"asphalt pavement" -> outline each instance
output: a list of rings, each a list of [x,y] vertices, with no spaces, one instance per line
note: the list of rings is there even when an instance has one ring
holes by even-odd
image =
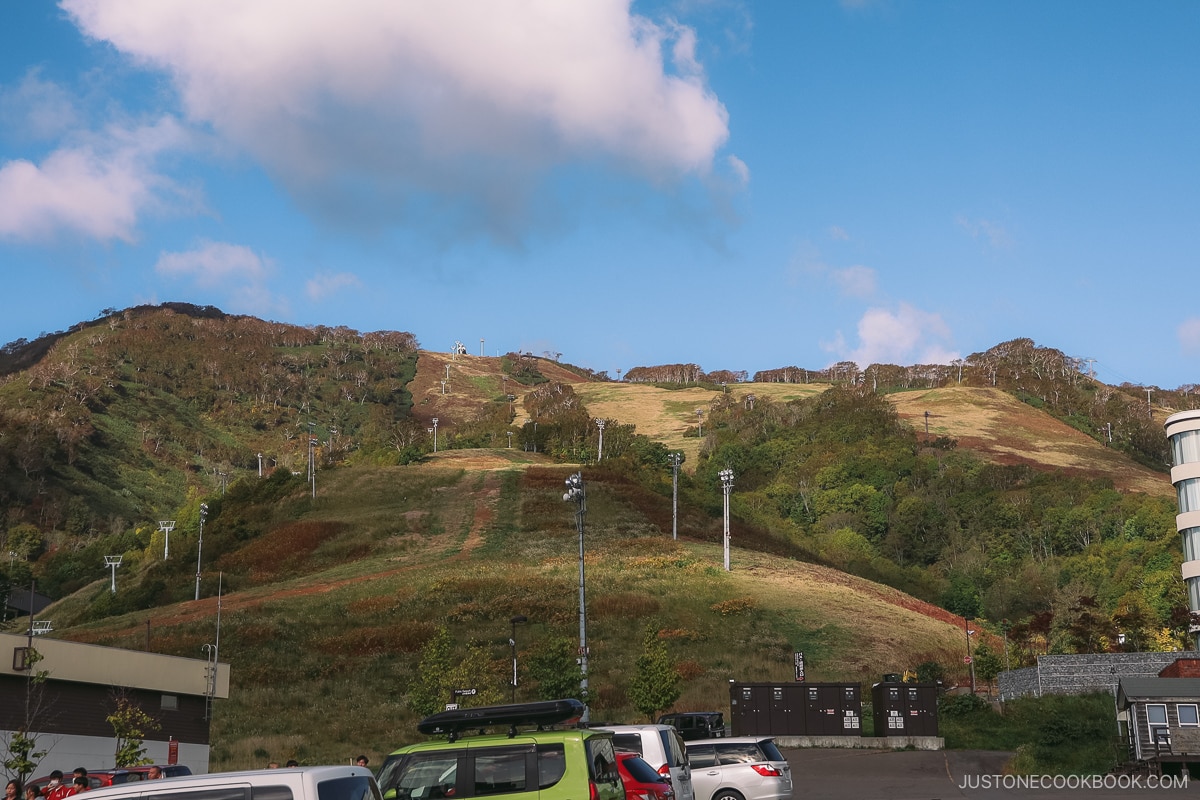
[[[908,751],[837,749],[781,749],[793,771],[793,800],[943,800],[965,798],[972,800],[1067,800],[1073,798],[1107,800],[1144,800],[1150,797],[1189,797],[1200,793],[1200,779],[1185,786],[1171,782],[1179,779],[1124,776],[1005,776],[1003,767],[1012,754],[992,751]]]

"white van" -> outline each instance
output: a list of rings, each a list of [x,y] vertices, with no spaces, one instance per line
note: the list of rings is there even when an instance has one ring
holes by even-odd
[[[90,800],[383,800],[370,769],[354,766],[317,766],[219,773],[133,782],[92,790],[86,793]]]
[[[598,730],[613,732],[613,745],[616,749],[637,753],[661,775],[670,778],[675,792],[676,800],[695,800],[690,766],[684,741],[674,726],[663,724],[611,725],[597,726]]]

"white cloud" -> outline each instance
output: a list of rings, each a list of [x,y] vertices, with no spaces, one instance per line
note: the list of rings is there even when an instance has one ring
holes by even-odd
[[[559,165],[609,163],[658,184],[693,176],[707,179],[728,136],[727,111],[705,82],[692,29],[672,23],[658,24],[630,12],[628,0],[445,0],[435,3],[359,0],[334,4],[271,0],[182,3],[153,0],[63,0],[63,5],[83,32],[172,77],[188,115],[257,157],[308,209],[349,224],[390,225],[421,210],[502,236],[518,228],[531,211],[536,182]]]
[[[859,265],[840,269],[830,269],[829,278],[839,289],[842,294],[849,297],[864,298],[869,297],[875,293],[877,286],[876,273],[873,269]]]
[[[358,277],[350,273],[338,273],[334,274],[320,274],[306,281],[306,292],[309,298],[315,301],[322,300],[342,289],[359,287],[363,284]]]
[[[739,188],[743,188],[749,184],[750,178],[750,171],[748,165],[735,155],[729,155],[726,160],[727,165],[735,177]]]
[[[1191,317],[1180,324],[1177,330],[1177,336],[1184,352],[1189,353],[1200,353],[1200,317]]]
[[[194,284],[202,288],[214,288],[231,282],[259,284],[266,278],[271,263],[245,246],[221,242],[203,241],[198,248],[185,252],[161,253],[154,270],[165,276],[179,278],[191,278]]]
[[[1013,243],[1012,238],[1004,227],[999,223],[984,219],[971,220],[961,215],[955,219],[957,225],[965,230],[974,238],[978,239],[982,237],[994,248],[1003,249],[1011,247]]]
[[[907,303],[901,303],[896,309],[872,308],[866,311],[857,324],[858,342],[856,348],[848,345],[840,331],[833,342],[822,344],[826,349],[843,359],[853,361],[863,368],[873,363],[886,363],[904,365],[919,363],[948,363],[959,356],[945,342],[951,338],[950,330],[938,314],[920,310]]]
[[[75,102],[71,95],[58,84],[43,79],[39,67],[29,70],[18,84],[11,88],[0,87],[0,126],[8,135],[15,135],[26,139],[41,140],[58,136],[72,127],[79,121]]]
[[[166,117],[154,124],[131,129],[113,127],[50,153],[39,165],[21,158],[0,164],[0,239],[37,240],[50,238],[61,232],[77,233],[104,241],[116,239],[133,242],[138,214],[161,203],[161,194],[174,187],[153,169],[153,164],[159,153],[181,145],[185,137],[177,123]]]
[[[275,296],[268,287],[268,280],[275,269],[275,262],[243,245],[203,240],[193,250],[179,252],[161,252],[154,268],[160,275],[188,281],[196,288],[223,294],[222,306],[233,312],[265,316],[289,313],[286,302]]]
[[[836,225],[834,225],[829,228],[829,234],[834,240],[841,241],[848,241],[850,238],[849,234],[841,227]]]

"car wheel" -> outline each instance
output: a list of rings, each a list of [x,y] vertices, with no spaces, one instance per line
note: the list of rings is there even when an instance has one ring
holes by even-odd
[[[713,794],[712,800],[744,800],[743,795],[732,789],[722,789]]]

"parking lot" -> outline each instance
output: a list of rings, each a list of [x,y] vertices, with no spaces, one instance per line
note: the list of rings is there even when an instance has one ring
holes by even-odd
[[[781,750],[792,768],[795,800],[941,800],[945,798],[970,798],[974,800],[1063,800],[1070,797],[1124,800],[1154,796],[1190,796],[1196,793],[1200,781],[1185,787],[1147,784],[1145,777],[1136,785],[1130,777],[1122,777],[1120,788],[1102,788],[1076,779],[1041,775],[1019,786],[1015,777],[999,778],[1009,754],[986,751],[899,751],[836,749]],[[1109,777],[1109,784],[1116,783],[1118,779]]]

